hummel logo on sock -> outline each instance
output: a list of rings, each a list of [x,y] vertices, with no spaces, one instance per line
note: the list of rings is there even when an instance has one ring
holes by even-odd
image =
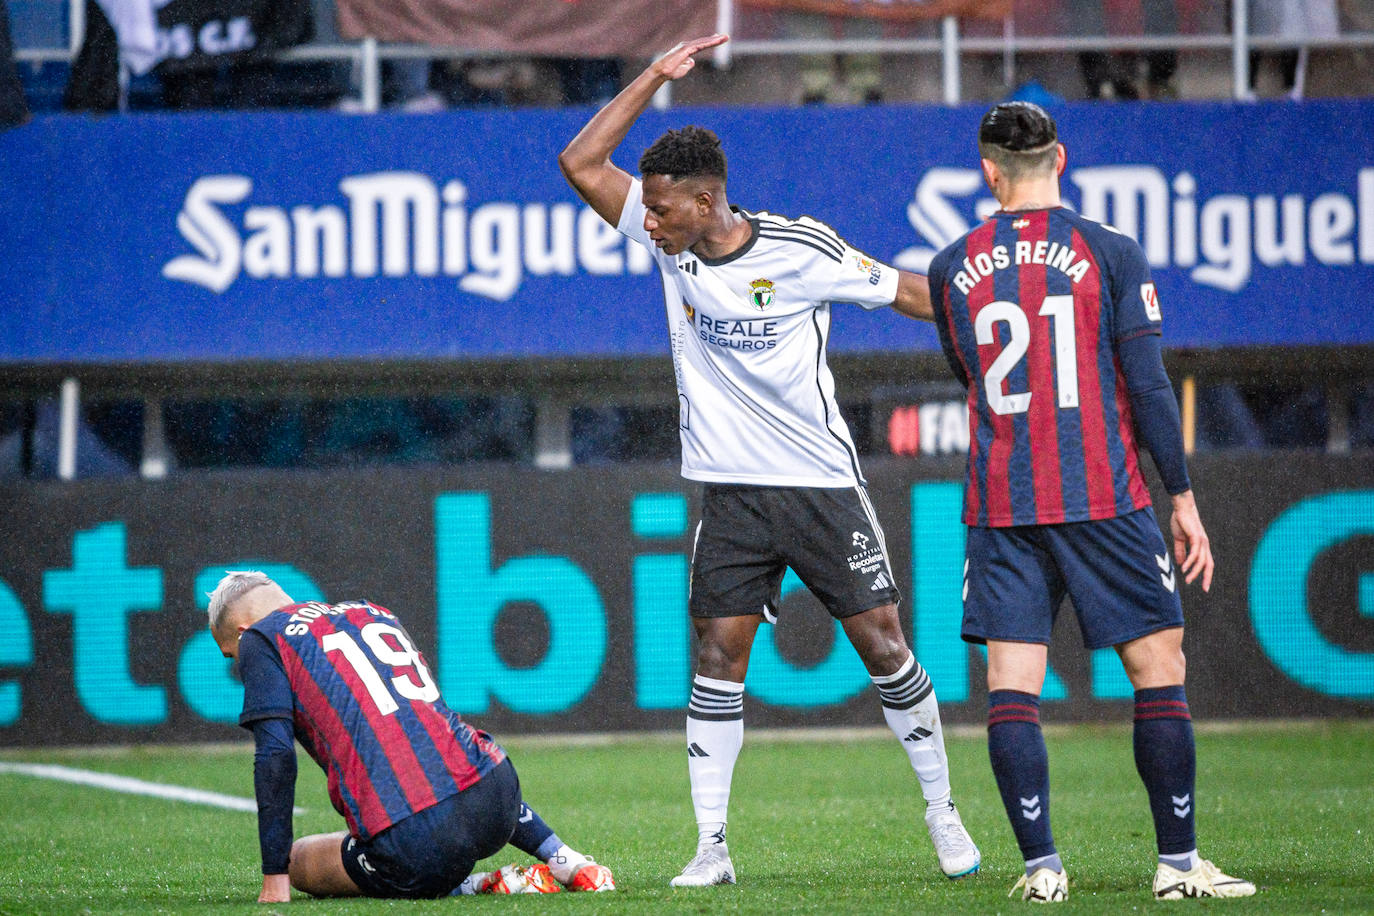
[[[711,756],[695,742],[689,743],[688,752],[689,757],[699,758]]]
[[[1170,796],[1174,806],[1173,811],[1176,816],[1180,818],[1184,818],[1191,812],[1191,792],[1181,797],[1177,796]]]
[[[1033,821],[1038,819],[1042,812],[1038,794],[1029,799],[1025,798],[1019,798],[1021,804],[1023,816],[1028,820]]]

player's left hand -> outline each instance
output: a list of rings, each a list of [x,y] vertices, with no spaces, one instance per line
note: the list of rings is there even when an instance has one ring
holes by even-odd
[[[256,902],[263,903],[281,903],[290,902],[291,898],[289,876],[285,873],[275,875],[264,875],[262,889]]]
[[[1176,564],[1183,570],[1186,583],[1191,584],[1201,575],[1203,592],[1209,591],[1214,569],[1214,561],[1210,547],[1210,541],[1201,522],[1192,491],[1188,490],[1172,497],[1173,509],[1170,522]]]

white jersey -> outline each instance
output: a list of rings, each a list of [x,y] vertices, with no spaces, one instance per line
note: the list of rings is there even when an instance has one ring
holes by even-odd
[[[767,213],[740,211],[753,228],[750,238],[738,251],[719,259],[704,259],[688,251],[668,256],[655,246],[645,231],[641,181],[632,179],[617,230],[648,248],[662,275],[680,407],[681,475],[692,480],[772,486],[847,487],[863,483],[855,447],[835,399],[833,378],[825,360],[832,301],[850,301],[870,309],[891,305],[897,294],[897,271],[852,248],[824,224],[808,218],[794,220]]]

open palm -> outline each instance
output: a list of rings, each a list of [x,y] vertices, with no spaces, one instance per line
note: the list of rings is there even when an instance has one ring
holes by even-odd
[[[715,47],[728,41],[728,36],[724,34],[716,34],[711,36],[683,42],[676,46],[657,62],[657,68],[664,77],[671,80],[677,80],[687,75],[695,65],[694,55],[703,50]]]

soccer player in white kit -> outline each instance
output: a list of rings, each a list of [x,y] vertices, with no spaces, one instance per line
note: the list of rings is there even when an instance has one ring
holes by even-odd
[[[699,886],[734,883],[736,877],[725,840],[730,782],[743,737],[743,691],[750,650],[760,622],[775,620],[782,577],[789,565],[840,622],[878,689],[885,718],[910,758],[927,804],[926,822],[943,872],[953,879],[977,872],[981,859],[953,804],[936,698],[927,674],[915,660],[900,625],[895,584],[882,532],[867,496],[852,439],[835,401],[833,379],[825,361],[831,301],[850,301],[869,309],[891,306],[911,318],[933,319],[926,278],[887,266],[852,248],[824,223],[736,209],[725,200],[726,157],[714,133],[694,126],[667,133],[640,160],[642,180],[633,178],[609,159],[659,87],[691,72],[694,54],[728,40],[720,34],[684,43],[654,63],[593,117],[558,157],[561,170],[575,189],[604,219],[649,249],[662,275],[679,397],[683,476],[703,484],[702,517],[696,530],[689,609],[698,639],[696,669],[687,717],[688,768],[699,836],[696,855],[672,885]]]

